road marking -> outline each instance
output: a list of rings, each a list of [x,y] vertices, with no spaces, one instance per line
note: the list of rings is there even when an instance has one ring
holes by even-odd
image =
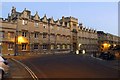
[[[92,55],[91,56],[91,57],[99,60],[103,60],[103,59],[95,57]]]
[[[38,78],[32,70],[27,66],[21,62],[17,60],[12,58],[12,60],[22,65],[30,74],[34,80],[40,80]]]

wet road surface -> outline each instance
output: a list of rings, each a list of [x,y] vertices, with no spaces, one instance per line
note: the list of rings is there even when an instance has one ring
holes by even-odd
[[[101,64],[99,61],[99,60],[91,58],[87,56],[81,55],[70,55],[64,54],[66,55],[61,54],[63,55],[53,55],[39,56],[26,59],[20,60],[22,62],[28,66],[29,66],[30,69],[40,78],[118,78],[119,76],[119,71],[115,69],[111,68]],[[104,61],[103,62],[104,64]]]

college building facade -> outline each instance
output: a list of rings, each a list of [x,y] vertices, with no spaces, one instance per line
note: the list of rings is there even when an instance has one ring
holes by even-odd
[[[71,17],[66,17],[62,16],[62,18],[55,21],[52,16],[52,18],[47,18],[47,16],[45,15],[41,18],[38,14],[38,12],[35,13],[35,15],[31,15],[31,11],[30,11],[25,8],[21,13],[16,11],[16,8],[14,7],[13,6],[11,12],[10,16],[8,13],[8,18],[6,19],[0,18],[0,53],[2,53],[4,55],[24,54],[28,53],[33,54],[37,53],[42,54],[52,54],[65,53],[76,52],[76,50],[83,50],[87,53],[89,53],[98,52],[99,48],[99,40],[98,33],[96,30],[84,27],[82,23],[78,23],[78,19],[75,18],[70,16]],[[117,35],[116,37],[118,38]]]
[[[97,51],[104,51],[105,49],[103,44],[106,44],[106,48],[108,45],[109,49],[113,48],[118,45],[120,45],[120,37],[118,36],[113,35],[109,33],[105,33],[102,31],[97,31],[98,36],[98,40],[99,48],[98,47],[99,50]]]

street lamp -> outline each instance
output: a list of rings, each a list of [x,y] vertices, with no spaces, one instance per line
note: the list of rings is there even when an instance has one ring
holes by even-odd
[[[104,48],[106,48],[110,47],[110,44],[106,43],[103,44]]]
[[[25,38],[22,36],[18,36],[18,44],[27,43],[29,43],[29,41]]]
[[[18,44],[19,44],[23,43],[28,42],[24,37],[20,36],[18,36]]]
[[[117,44],[113,44],[114,48],[116,45]]]
[[[104,43],[102,44],[103,46],[103,51],[107,51],[110,47],[111,45],[108,43]]]
[[[83,49],[82,54],[85,54],[85,50],[84,51]]]
[[[76,50],[76,54],[79,54],[79,50]]]
[[[81,45],[81,43],[79,43],[79,48]]]
[[[76,54],[77,54],[81,53],[79,52],[80,50],[80,46],[83,44],[79,43],[78,46],[78,50],[76,50]]]

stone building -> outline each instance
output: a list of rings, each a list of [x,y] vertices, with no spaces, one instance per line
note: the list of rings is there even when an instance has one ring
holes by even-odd
[[[12,7],[11,14],[7,16],[9,17],[6,19],[1,18],[0,21],[0,52],[4,55],[9,55],[7,54],[13,55],[30,53],[31,54],[39,53],[40,54],[44,54],[65,53],[74,52],[77,50],[83,50],[87,53],[91,53],[99,51],[98,50],[98,38],[97,31],[93,29],[91,29],[84,27],[82,23],[79,24],[77,19],[73,17],[64,17],[64,16],[56,21],[52,18],[47,18],[46,14],[42,17],[38,15],[38,12],[35,13],[35,15],[31,15],[31,11],[30,11],[25,8],[23,12],[17,12],[15,7]]]
[[[16,26],[16,24],[11,22],[12,23],[7,22],[9,21],[7,20],[0,19],[0,53],[4,53],[13,54],[14,53],[14,49],[13,48],[15,44],[14,41],[15,43]],[[2,23],[2,24],[1,25],[1,23]]]
[[[103,44],[104,44],[108,45],[109,49],[111,47],[112,48],[116,46],[116,45],[120,45],[120,37],[119,36],[115,36],[115,35],[109,33],[105,33],[102,31],[97,31],[98,37],[99,51],[103,51]]]

